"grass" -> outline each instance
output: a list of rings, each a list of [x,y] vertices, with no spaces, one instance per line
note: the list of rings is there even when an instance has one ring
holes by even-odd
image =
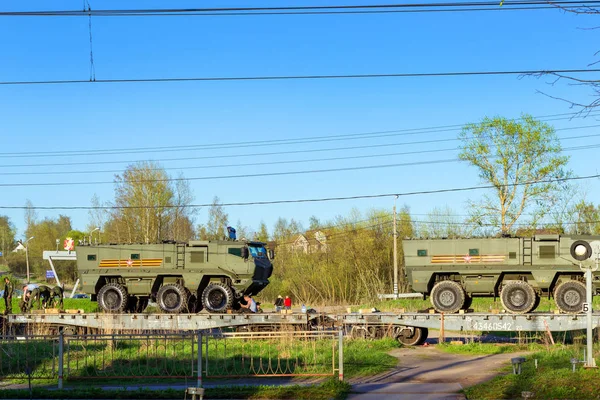
[[[449,353],[456,354],[481,355],[488,355],[521,352],[541,351],[543,349],[543,345],[534,343],[528,344],[505,344],[483,343],[473,342],[461,345],[455,345],[448,343],[439,343],[436,348]]]
[[[87,383],[91,377],[94,382],[114,383],[115,377],[128,377],[127,382],[143,381],[155,376],[163,380],[172,380],[178,377],[195,377],[197,347],[192,347],[192,336],[173,336],[168,340],[161,336],[141,338],[124,336],[115,340],[103,340],[93,337],[86,339],[71,338],[66,341],[64,361],[66,379],[72,382],[82,379]],[[272,374],[321,375],[332,374],[338,360],[337,339],[301,340],[285,336],[277,339],[246,340],[242,339],[209,339],[207,353],[203,345],[204,356],[208,366],[204,373],[206,377],[248,376]],[[41,337],[24,341],[10,341],[0,343],[0,375],[13,382],[26,382],[25,370],[31,367],[31,376],[38,383],[56,383],[57,343]],[[383,372],[396,365],[396,358],[386,353],[400,346],[397,341],[388,338],[374,341],[347,339],[344,348],[345,377],[374,375]]]
[[[205,398],[216,399],[315,399],[344,399],[350,391],[350,384],[332,379],[318,385],[304,386],[295,385],[291,386],[221,386],[217,388],[206,388],[205,393]],[[165,390],[154,390],[142,389],[134,391],[118,390],[103,390],[99,388],[81,388],[66,390],[52,390],[40,388],[34,388],[32,392],[33,398],[44,399],[104,399],[108,398],[121,399],[181,399],[183,394],[182,390],[169,389]],[[8,399],[21,398],[30,398],[29,390],[12,390],[0,390],[0,398]]]
[[[344,346],[344,375],[347,377],[366,376],[375,375],[386,371],[396,366],[398,359],[388,354],[393,349],[401,346],[397,341],[391,338],[385,338],[383,339],[370,341],[366,340],[347,340]]]
[[[419,299],[399,299],[397,300],[384,300],[371,303],[367,303],[353,308],[354,311],[360,308],[370,308],[374,307],[382,311],[397,312],[403,308],[408,312],[415,312],[433,307],[429,299],[425,300]],[[502,310],[503,308],[499,298],[495,302],[493,297],[478,297],[473,299],[471,308],[476,312],[489,312],[492,310]],[[535,311],[548,312],[552,312],[557,309],[553,299],[549,299],[546,297],[540,299],[540,304]],[[593,309],[600,309],[600,296],[595,296],[593,300]]]
[[[544,352],[539,352],[527,357],[527,361],[522,365],[522,372],[519,376],[512,374],[512,367],[505,368],[506,375],[499,376],[488,382],[468,388],[464,392],[468,399],[507,399],[520,398],[523,391],[534,392],[536,399],[589,399],[598,398],[598,381],[600,373],[597,369],[583,369],[580,363],[574,374],[572,370],[571,358],[582,359],[582,348],[578,346],[571,346],[567,348],[563,347]],[[538,359],[538,369],[535,368],[534,359]]]

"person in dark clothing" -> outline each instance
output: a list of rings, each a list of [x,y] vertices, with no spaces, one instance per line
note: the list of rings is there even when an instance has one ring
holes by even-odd
[[[284,301],[281,295],[279,295],[275,301],[274,304],[276,311],[278,312],[282,309],[284,305]]]
[[[63,305],[63,300],[64,296],[63,289],[61,286],[54,286],[50,291],[50,295],[49,299],[47,303],[47,307],[51,308],[52,307],[56,307],[60,309],[62,309]]]
[[[14,286],[10,281],[8,277],[4,277],[4,284],[5,282],[3,297],[5,305],[5,309],[4,314],[7,315],[12,313],[12,297],[14,290]]]
[[[40,286],[32,290],[27,303],[27,309],[30,310],[32,309],[35,302],[37,302],[38,308],[46,308],[48,301],[50,298],[50,288],[44,285],[40,285]]]

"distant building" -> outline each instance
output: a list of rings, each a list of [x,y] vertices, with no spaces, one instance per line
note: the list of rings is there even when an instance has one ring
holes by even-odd
[[[11,252],[15,252],[24,251],[26,250],[26,248],[23,244],[19,242],[18,246]]]
[[[292,243],[290,246],[292,251],[297,252],[303,252],[306,254],[310,253],[327,252],[327,238],[325,234],[321,231],[308,231],[303,234],[298,235],[296,239]]]

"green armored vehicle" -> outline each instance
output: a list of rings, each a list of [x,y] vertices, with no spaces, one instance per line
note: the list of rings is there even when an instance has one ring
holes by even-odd
[[[589,245],[591,259],[595,259],[600,251],[600,236],[577,236],[538,235],[534,237],[520,238],[427,239],[403,240],[406,276],[413,290],[430,296],[431,303],[438,312],[453,313],[469,307],[474,296],[499,296],[505,309],[512,313],[528,313],[538,307],[540,296],[554,297],[556,304],[561,311],[569,313],[580,313],[586,298],[584,276],[572,248],[574,243]],[[598,294],[600,290],[600,275],[596,273],[593,284],[593,293]]]
[[[273,268],[263,242],[226,241],[191,241],[187,243],[167,242],[160,244],[81,245],[77,247],[77,266],[84,292],[91,295],[92,300],[97,301],[101,309],[107,312],[142,312],[150,300],[155,301],[164,313],[196,312],[204,309],[210,312],[225,312],[239,307],[239,300],[245,295],[256,295],[267,286]]]

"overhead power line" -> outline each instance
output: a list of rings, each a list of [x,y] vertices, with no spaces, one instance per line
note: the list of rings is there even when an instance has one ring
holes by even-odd
[[[496,1],[424,3],[382,4],[350,5],[335,5],[260,7],[192,8],[123,9],[71,10],[6,11],[0,12],[0,16],[25,17],[56,17],[85,16],[108,17],[147,16],[193,16],[260,15],[321,14],[370,13],[423,12],[448,11],[469,11],[496,10],[500,11],[515,9],[543,9],[561,7],[592,7],[598,5],[600,2],[596,0],[588,0],[574,1],[570,0],[558,1],[546,1],[540,0],[522,1],[516,0],[514,1],[503,1],[502,6]]]
[[[232,148],[237,149],[241,146],[248,145],[264,147],[297,144],[307,144],[325,142],[355,140],[399,136],[426,134],[461,130],[467,123],[427,127],[375,131],[358,133],[314,136],[283,139],[271,139],[234,142],[199,144],[192,144],[172,146],[139,147],[93,149],[63,150],[51,152],[47,150],[42,152],[37,151],[15,152],[8,154],[0,154],[0,158],[42,157],[55,156],[78,156],[128,154],[134,154],[156,152],[162,153],[166,152],[179,151],[227,149]],[[540,116],[534,118],[545,122],[563,120],[570,120],[576,118],[586,118],[600,116],[600,112],[582,115],[578,112],[556,114]],[[522,120],[522,116],[508,120],[513,121]],[[251,155],[256,157],[256,152]]]
[[[237,167],[280,165],[319,162],[365,159],[394,156],[422,154],[431,153],[448,152],[461,150],[460,147],[390,153],[322,158],[318,158],[298,160],[271,161],[261,162],[228,164],[180,167],[165,168],[161,167],[155,168],[151,168],[148,170],[184,170]],[[122,170],[94,170],[90,171],[55,171],[33,172],[0,172],[0,176],[45,175],[74,175],[98,173],[122,173]],[[562,148],[563,151],[568,151],[587,150],[600,147],[600,144],[588,144],[583,146],[567,147]],[[432,163],[445,162],[451,162],[460,161],[457,159],[451,159],[449,160],[433,160],[411,163],[407,163],[397,166],[408,166]],[[414,142],[395,144],[388,144],[376,145],[379,147],[386,147],[402,145],[438,143],[438,139],[428,141]],[[559,138],[559,140],[570,140],[595,137],[600,136],[600,134],[591,134],[569,137]],[[558,131],[580,129],[595,127],[600,127],[600,124],[594,125],[556,129]],[[441,141],[457,141],[461,139],[446,139]],[[371,146],[357,146],[357,148],[363,149]]]
[[[185,82],[212,82],[235,81],[270,81],[303,80],[349,79],[407,78],[436,77],[493,76],[500,76],[517,75],[524,76],[529,75],[593,73],[600,72],[600,69],[538,69],[534,70],[485,71],[455,71],[445,72],[411,73],[354,74],[316,75],[291,75],[269,76],[247,76],[225,77],[183,77],[161,78],[131,78],[84,80],[80,79],[66,80],[15,81],[0,81],[0,85],[4,86],[19,85],[48,85],[81,84],[122,83],[162,83]]]
[[[61,166],[101,165],[110,164],[128,164],[138,162],[150,162],[155,161],[159,162],[222,159],[224,155],[167,158],[147,160],[110,160],[61,163],[11,164],[0,165],[0,168],[11,168]],[[407,143],[391,143],[389,144],[382,144],[336,147],[301,150],[238,154],[235,158],[281,155],[336,151],[343,151],[359,149],[402,146]],[[425,128],[413,128],[401,130],[372,132],[346,135],[320,136],[309,137],[305,143],[312,143],[311,139],[328,139],[342,137],[346,138],[385,132],[402,132],[406,135],[425,133],[434,133],[460,130],[466,124],[457,124]],[[569,120],[573,118],[586,118],[600,115],[592,113],[584,116],[577,112],[572,113],[558,114],[534,117],[543,121]],[[187,145],[187,146],[144,148],[133,149],[133,151],[144,150],[165,152],[171,149],[178,151],[204,149],[200,147],[205,145]],[[211,144],[210,150],[224,148],[230,148],[231,143]],[[297,144],[296,141],[301,139],[296,138],[286,142],[286,139],[274,140],[280,144]],[[46,154],[35,152],[26,153],[11,153],[19,156],[27,154],[30,158]],[[438,150],[424,150],[405,154],[415,154],[433,152]],[[268,140],[252,142],[247,144],[268,144]],[[46,153],[50,155],[55,153],[68,155],[59,151]],[[98,150],[103,154],[110,149]],[[84,155],[96,155],[89,152],[95,151],[91,150]],[[556,130],[565,130],[574,128],[560,128]],[[237,143],[236,148],[246,143]],[[512,121],[522,120],[520,118],[513,118]],[[74,155],[72,152],[67,154]]]
[[[285,204],[308,203],[350,200],[367,199],[391,197],[400,197],[458,192],[498,188],[493,185],[483,185],[481,186],[475,186],[407,192],[366,195],[346,196],[306,199],[281,200],[242,202],[220,203],[221,206],[249,206],[262,205]],[[0,205],[0,209],[25,209],[48,210],[90,210],[113,209],[150,209],[159,208],[163,209],[172,208],[193,208],[210,207],[214,203],[207,203],[203,204],[176,205],[146,206],[35,206],[31,207],[25,206],[4,206]],[[600,174],[594,174],[585,176],[543,180],[535,182],[525,182],[508,185],[500,185],[506,187],[510,187],[546,183],[557,183],[562,182],[595,179],[600,178]]]
[[[348,167],[329,168],[306,170],[278,172],[252,173],[208,176],[185,178],[173,178],[138,180],[128,181],[128,183],[170,182],[187,181],[200,181],[211,180],[234,179],[268,177],[298,175],[351,171],[358,171],[411,166],[450,163],[460,161],[456,158],[448,159],[426,160],[410,162]],[[0,187],[41,187],[64,186],[82,186],[91,185],[114,184],[115,180],[107,181],[91,181],[70,182],[5,183],[0,183]],[[592,149],[590,148],[600,147],[600,145],[587,145],[578,147],[571,150]],[[599,136],[597,135],[586,135],[581,137]]]

